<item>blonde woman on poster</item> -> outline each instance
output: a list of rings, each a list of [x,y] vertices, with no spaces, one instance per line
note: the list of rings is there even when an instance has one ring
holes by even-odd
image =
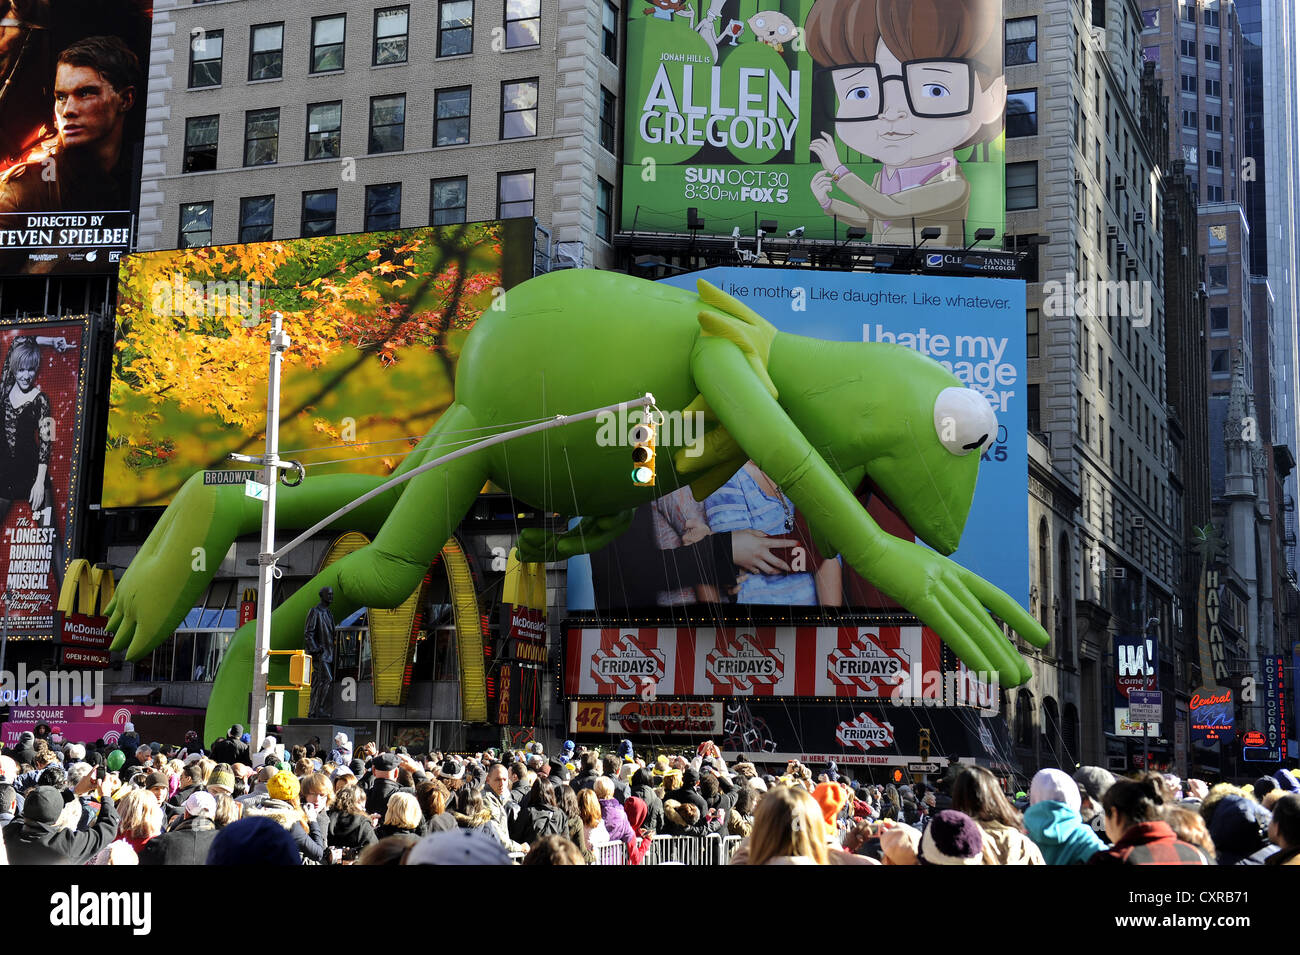
[[[56,529],[53,536],[54,556],[50,569],[61,583],[62,561],[62,545],[55,522],[56,504],[50,472],[51,452],[56,424],[52,417],[50,400],[36,381],[42,362],[41,346],[51,346],[61,353],[74,347],[62,337],[18,336],[12,342],[5,360],[0,385],[3,395],[3,469],[0,473],[0,524],[4,523],[14,502],[21,501],[29,507],[33,525]]]
[[[868,228],[872,243],[913,246],[926,226],[940,228],[934,246],[965,246],[964,222],[969,210],[970,184],[961,172],[955,151],[996,139],[1003,127],[1007,85],[1002,74],[1001,3],[996,0],[816,0],[805,23],[807,50],[823,72],[830,72],[836,93],[835,136],[826,133],[810,142],[810,150],[825,167],[811,181],[811,190],[824,211],[847,224]],[[849,171],[840,159],[836,141],[884,165],[870,183]]]

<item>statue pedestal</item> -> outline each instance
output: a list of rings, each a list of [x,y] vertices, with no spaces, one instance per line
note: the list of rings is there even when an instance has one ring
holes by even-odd
[[[327,757],[330,750],[334,748],[333,739],[338,732],[344,733],[356,748],[358,732],[354,726],[307,718],[294,718],[281,727],[279,742],[284,744],[286,751],[295,745],[306,744],[314,737],[319,737],[319,747],[323,750],[322,758]],[[373,735],[372,729],[368,735]]]

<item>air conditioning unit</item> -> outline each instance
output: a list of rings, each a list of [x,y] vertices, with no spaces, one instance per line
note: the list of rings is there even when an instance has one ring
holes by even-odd
[[[1126,256],[1128,253],[1128,244],[1120,241],[1116,246],[1116,253],[1120,256]]]
[[[1144,516],[1137,516],[1132,519],[1131,526],[1135,529],[1146,529],[1146,524]]]
[[[1125,189],[1127,185],[1126,177],[1117,175],[1115,178],[1115,184],[1116,188],[1121,189]]]
[[[1106,233],[1108,237],[1117,237],[1118,233],[1118,228],[1114,225],[1108,225],[1106,228]]]
[[[1146,213],[1142,211],[1134,212],[1133,221],[1136,224],[1144,224],[1146,221]]]
[[[572,268],[582,268],[584,264],[584,241],[579,241],[556,242],[554,259],[552,265],[552,270],[556,270]]]
[[[1109,569],[1109,576],[1116,579],[1126,579],[1127,575],[1126,568],[1122,566],[1117,567],[1113,567]]]
[[[1207,288],[1205,282],[1199,282],[1198,285],[1198,293],[1204,297],[1207,293]]]
[[[1074,182],[1075,186],[1083,184],[1084,181],[1081,175],[1076,174],[1074,177]]]

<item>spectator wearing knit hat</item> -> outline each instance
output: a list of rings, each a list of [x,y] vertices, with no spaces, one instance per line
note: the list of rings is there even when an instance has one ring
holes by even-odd
[[[983,849],[983,833],[979,825],[964,813],[954,810],[946,810],[936,813],[921,838],[918,849],[918,863],[922,865],[985,865]]]
[[[1030,805],[1024,814],[1024,823],[1030,837],[1039,848],[1045,863],[1049,865],[1067,865],[1086,862],[1094,853],[1105,848],[1105,844],[1083,820],[1079,812],[1081,798],[1078,786],[1068,775],[1058,769],[1043,769],[1032,778],[1030,789]]]
[[[1107,841],[1105,821],[1102,805],[1105,794],[1115,781],[1115,777],[1108,771],[1098,766],[1082,766],[1072,776],[1079,788],[1081,797],[1080,815],[1083,820],[1103,841]]]
[[[14,821],[4,829],[4,840],[12,864],[39,864],[64,863],[78,865],[83,863],[115,838],[118,820],[111,794],[111,780],[96,781],[93,776],[86,776],[79,788],[96,788],[100,798],[100,809],[92,828],[85,832],[57,828],[56,824],[64,810],[65,800],[60,792],[51,787],[35,787],[25,798],[22,822]]]

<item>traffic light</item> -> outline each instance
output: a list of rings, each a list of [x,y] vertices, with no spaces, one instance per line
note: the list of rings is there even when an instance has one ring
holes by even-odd
[[[655,443],[656,435],[654,422],[648,420],[634,426],[631,434],[633,445],[632,457],[634,466],[632,474],[633,483],[638,486],[655,486]]]
[[[298,652],[290,657],[290,667],[289,682],[294,685],[307,688],[311,683],[311,658],[304,652]]]
[[[924,728],[919,730],[919,752],[922,762],[928,762],[931,749],[931,743],[930,730]]]

